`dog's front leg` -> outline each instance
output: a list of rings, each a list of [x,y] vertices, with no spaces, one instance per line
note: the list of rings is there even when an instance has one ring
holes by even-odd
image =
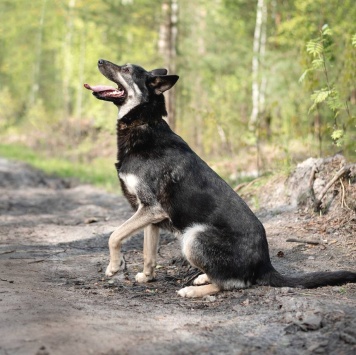
[[[143,247],[144,255],[144,265],[143,272],[137,274],[135,278],[137,282],[142,283],[150,281],[155,278],[155,272],[157,253],[158,249],[159,237],[159,228],[152,224],[151,224],[144,228],[144,249]]]
[[[146,207],[140,207],[132,217],[124,223],[116,230],[112,233],[109,239],[110,262],[106,270],[106,276],[112,276],[119,271],[121,263],[121,254],[120,252],[122,241],[138,231],[152,223],[157,223],[167,218],[167,215],[161,210],[155,210],[154,208]]]

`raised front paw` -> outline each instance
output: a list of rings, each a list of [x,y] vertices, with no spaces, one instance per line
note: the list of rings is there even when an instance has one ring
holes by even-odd
[[[155,278],[155,277],[154,273],[153,275],[147,275],[142,272],[141,273],[137,273],[135,277],[136,282],[141,283],[145,283],[151,281]]]
[[[110,262],[106,270],[105,275],[108,277],[110,277],[117,273],[120,269],[120,265],[115,265],[111,262]]]

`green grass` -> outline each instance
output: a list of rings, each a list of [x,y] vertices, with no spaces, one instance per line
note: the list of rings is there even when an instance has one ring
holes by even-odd
[[[27,147],[19,145],[0,144],[0,156],[6,158],[15,160],[25,162],[34,167],[41,170],[50,175],[65,178],[74,178],[83,183],[89,183],[106,189],[106,190],[119,193],[120,189],[116,172],[114,165],[114,161],[110,159],[100,159],[98,158],[88,163],[76,162],[72,162],[59,157],[48,157],[46,154],[32,150]]]

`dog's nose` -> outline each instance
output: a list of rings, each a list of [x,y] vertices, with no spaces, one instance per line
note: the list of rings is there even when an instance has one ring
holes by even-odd
[[[98,61],[98,65],[103,65],[105,61],[103,59],[99,59]]]

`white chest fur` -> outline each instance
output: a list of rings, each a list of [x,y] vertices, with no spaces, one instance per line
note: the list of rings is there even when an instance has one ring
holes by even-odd
[[[137,189],[139,184],[139,180],[137,176],[133,174],[121,174],[120,172],[119,176],[120,178],[124,183],[126,188],[129,193],[137,196]]]

